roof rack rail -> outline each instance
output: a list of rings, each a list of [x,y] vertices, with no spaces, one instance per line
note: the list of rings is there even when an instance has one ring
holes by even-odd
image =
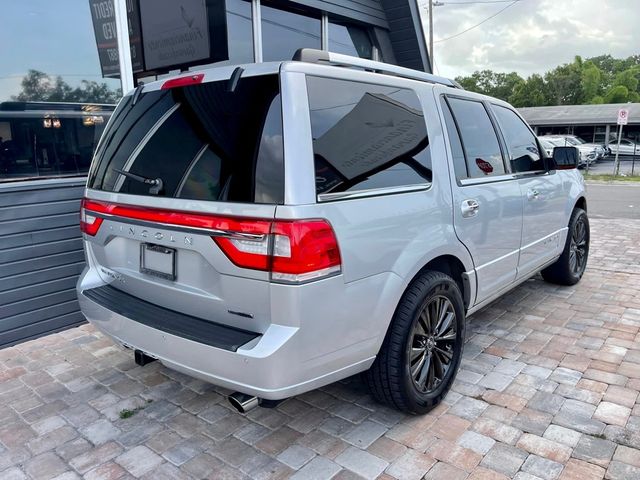
[[[292,60],[313,63],[324,63],[341,66],[362,68],[365,69],[406,78],[462,89],[461,85],[456,81],[443,77],[403,67],[376,61],[327,51],[307,48],[300,48],[295,53]]]

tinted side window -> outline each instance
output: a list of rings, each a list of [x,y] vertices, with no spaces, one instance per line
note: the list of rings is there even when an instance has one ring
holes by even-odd
[[[504,174],[505,170],[500,147],[493,125],[484,106],[481,102],[457,98],[448,98],[457,123],[459,127],[466,156],[469,175],[472,178]]]
[[[443,97],[441,101],[445,122],[452,151],[453,161],[456,178],[461,179],[467,178],[468,176],[467,168],[462,144],[459,135],[458,128],[452,115],[450,109],[446,100]]]
[[[509,158],[512,172],[523,172],[539,170],[543,169],[540,153],[534,136],[528,128],[515,112],[507,108],[501,106],[493,105],[493,109],[496,115],[509,150]]]
[[[135,104],[123,101],[118,107],[98,150],[89,182],[90,188],[139,195],[159,194],[160,196],[200,200],[257,203],[282,203],[284,195],[284,170],[281,107],[277,75],[242,78],[234,92],[228,92],[227,81],[210,82],[198,85],[144,93]],[[164,187],[159,193],[153,192],[148,185],[135,178],[131,174],[150,179],[161,179]]]
[[[307,77],[316,177],[316,190],[318,194],[354,191],[430,183],[432,178],[429,140],[424,117],[418,97],[412,90],[355,82],[314,77]]]

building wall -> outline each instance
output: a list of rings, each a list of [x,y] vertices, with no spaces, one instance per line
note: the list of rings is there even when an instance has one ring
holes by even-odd
[[[75,289],[77,278],[84,265],[84,256],[78,223],[79,215],[79,204],[86,179],[77,177],[68,179],[52,179],[9,183],[0,186],[0,347],[12,344],[84,322],[84,318],[79,310]]]

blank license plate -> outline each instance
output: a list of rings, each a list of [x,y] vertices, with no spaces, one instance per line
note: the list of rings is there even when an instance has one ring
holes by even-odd
[[[176,250],[159,245],[145,243],[141,244],[140,261],[140,272],[169,280],[176,280],[176,259],[175,254]]]

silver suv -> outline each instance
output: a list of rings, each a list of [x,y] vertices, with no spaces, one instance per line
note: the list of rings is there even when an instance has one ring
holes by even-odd
[[[460,365],[466,317],[540,271],[546,280],[569,286],[581,280],[590,246],[584,183],[576,167],[576,149],[558,147],[548,159],[530,128],[508,103],[462,90],[451,80],[381,63],[324,52],[300,50],[294,61],[214,68],[138,87],[121,100],[101,138],[91,167],[81,213],[87,264],[78,284],[79,302],[87,319],[120,344],[132,349],[140,365],[157,358],[166,366],[234,391],[229,400],[241,411],[296,395],[362,372],[376,399],[406,412],[423,413],[434,407],[448,391]]]

